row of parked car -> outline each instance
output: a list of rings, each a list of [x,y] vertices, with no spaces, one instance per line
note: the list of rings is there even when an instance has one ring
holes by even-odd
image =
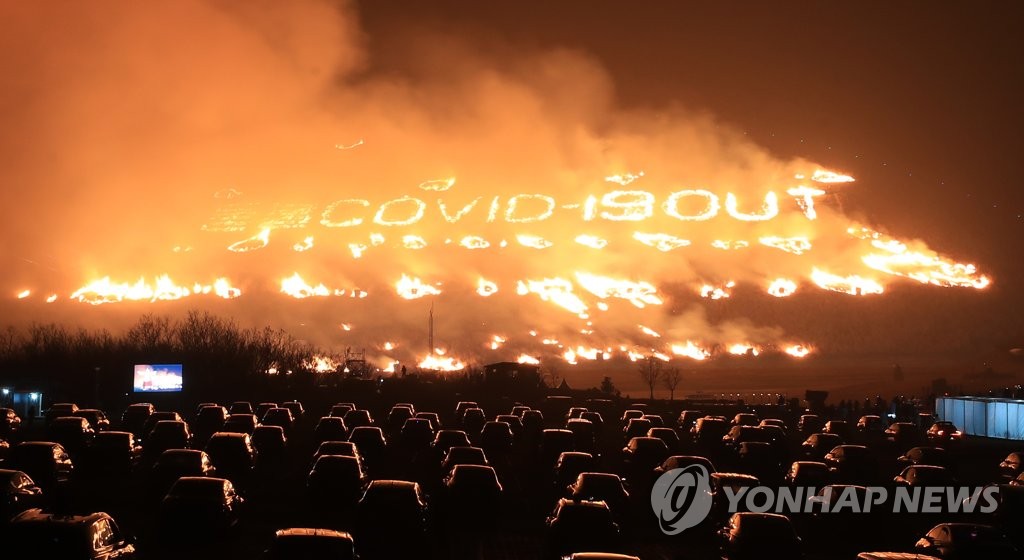
[[[112,431],[110,424],[93,426],[74,404],[55,405],[47,414],[46,440],[22,441],[11,448],[0,473],[11,481],[7,508],[9,534],[20,543],[21,527],[76,525],[105,551],[70,557],[129,557],[137,543],[122,534],[107,514],[63,515],[58,497],[74,477],[83,480],[126,477],[144,481],[147,498],[158,504],[153,543],[182,544],[182,534],[217,539],[234,530],[245,515],[247,495],[264,482],[284,477],[290,465],[300,465],[307,508],[336,529],[323,526],[279,531],[267,551],[271,558],[305,557],[294,551],[344,550],[382,559],[426,548],[437,534],[496,530],[507,503],[516,499],[506,488],[517,488],[545,503],[546,551],[556,557],[585,551],[613,553],[621,544],[623,534],[655,526],[647,497],[654,479],[670,470],[700,463],[710,474],[716,509],[710,520],[726,558],[752,558],[767,545],[794,558],[802,546],[789,517],[765,513],[723,511],[721,494],[725,488],[752,487],[767,481],[820,488],[818,500],[845,486],[873,483],[879,453],[911,441],[915,443],[960,442],[956,428],[937,422],[925,431],[913,423],[897,423],[887,431],[863,425],[849,429],[839,420],[821,422],[805,414],[792,432],[781,418],[759,418],[748,411],[728,418],[683,411],[671,426],[663,416],[638,408],[627,409],[613,426],[601,411],[576,406],[556,419],[524,404],[491,418],[476,402],[460,402],[451,414],[420,411],[411,403],[397,403],[379,419],[354,403],[337,403],[315,422],[297,401],[285,403],[202,403],[187,420],[178,412],[157,410],[148,403],[130,405]],[[904,468],[890,482],[911,485],[952,484],[945,449],[919,444],[895,459]],[[918,540],[918,549],[942,556],[942,535],[985,535],[986,542],[1012,545],[996,527],[976,524],[974,532],[939,526]],[[1010,479],[1020,477],[1021,454],[1011,454],[1002,465]],[[311,453],[304,456],[296,442],[309,439]],[[913,426],[921,439],[902,439],[913,431],[900,425]],[[880,439],[863,438],[878,431]]]

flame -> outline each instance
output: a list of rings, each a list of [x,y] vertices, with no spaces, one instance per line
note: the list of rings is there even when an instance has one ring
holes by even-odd
[[[411,277],[403,274],[400,280],[395,284],[398,295],[405,299],[416,299],[428,296],[432,296],[441,295],[442,291],[428,284],[424,284],[419,278]]]
[[[417,364],[420,369],[450,372],[462,370],[466,367],[464,363],[452,357],[439,356],[435,355],[428,355]]]
[[[763,245],[776,248],[796,255],[801,255],[810,250],[812,245],[809,239],[805,237],[788,237],[766,236],[760,238],[759,241]]]
[[[443,192],[452,188],[456,182],[456,177],[449,177],[451,178],[430,180],[422,182],[418,185],[420,189],[427,191]]]
[[[660,338],[661,334],[650,328],[643,325],[638,325],[639,329],[644,333],[648,335],[656,338]]]
[[[417,235],[405,235],[402,242],[404,247],[408,249],[412,249],[416,250],[425,248],[427,244],[426,240],[422,237]]]
[[[814,268],[811,275],[812,281],[819,286],[828,290],[854,295],[882,294],[884,290],[882,286],[877,281],[856,275],[852,275],[844,277],[833,274]]]
[[[608,241],[605,239],[594,235],[582,234],[576,237],[575,241],[580,244],[595,249],[602,249],[608,245]]]
[[[309,250],[313,248],[314,242],[314,236],[306,236],[302,242],[296,243],[293,246],[293,250],[297,252],[304,252]]]
[[[499,335],[493,335],[489,346],[491,350],[496,350],[500,348],[507,340],[507,338]]]
[[[849,234],[860,239],[870,240],[871,246],[884,252],[883,254],[873,253],[863,256],[862,261],[870,268],[891,275],[905,277],[923,283],[946,287],[968,287],[979,289],[987,288],[992,283],[988,277],[978,274],[976,267],[972,264],[963,264],[944,259],[932,251],[913,251],[905,243],[865,227],[854,226],[848,229]]]
[[[392,342],[389,341],[384,343],[383,348],[386,351],[391,351],[395,349],[396,345]]]
[[[747,355],[749,354],[755,356],[759,355],[761,351],[759,347],[750,344],[742,343],[728,345],[727,352],[733,355]]]
[[[618,184],[621,186],[626,186],[643,177],[645,172],[641,170],[637,174],[629,173],[606,176],[604,180],[607,182]]]
[[[51,294],[45,299],[46,303],[52,303],[58,300],[58,295],[56,294]]]
[[[334,147],[339,150],[350,150],[363,145],[365,140],[359,138],[356,142],[347,145],[343,144],[335,144]]]
[[[734,250],[749,247],[749,242],[742,240],[731,241],[725,240],[715,240],[711,242],[711,247],[723,250]]]
[[[262,229],[259,233],[251,237],[235,243],[228,247],[229,251],[240,253],[244,253],[253,251],[264,248],[268,245],[271,228],[267,227]]]
[[[301,299],[312,297],[324,297],[332,295],[331,290],[321,283],[314,287],[304,281],[300,275],[296,272],[292,276],[282,280],[280,291],[294,298]]]
[[[690,340],[683,344],[673,344],[671,347],[672,354],[687,357],[695,360],[702,361],[710,357],[710,352],[700,347],[695,343]]]
[[[791,280],[783,278],[779,278],[772,281],[768,287],[767,292],[774,297],[787,297],[793,294],[797,289],[797,283]]]
[[[522,280],[517,283],[517,293],[522,296],[531,293],[539,295],[543,301],[550,302],[583,317],[588,309],[587,305],[573,292],[573,285],[570,281],[560,278],[546,278],[542,280]]]
[[[239,297],[241,294],[241,290],[232,286],[230,282],[225,278],[219,278],[214,282],[213,289],[214,294],[224,299],[233,299]]]
[[[638,308],[643,308],[647,305],[660,305],[664,302],[657,294],[657,288],[650,283],[611,278],[583,272],[577,272],[575,276],[582,287],[589,292],[601,298],[614,298],[625,299]]]
[[[352,324],[348,323],[342,323],[340,326],[344,331],[349,332],[353,329],[353,328]]]
[[[479,278],[477,284],[477,293],[481,296],[488,297],[494,294],[498,291],[498,286],[495,282],[487,280],[483,278]]]
[[[19,299],[24,299],[28,298],[31,294],[31,290],[25,289],[17,294],[16,297]]]
[[[77,301],[94,305],[126,301],[147,301],[151,302],[177,300],[193,295],[214,293],[220,297],[228,299],[240,296],[242,291],[232,287],[226,279],[218,279],[213,286],[206,286],[197,283],[190,288],[178,285],[167,275],[160,275],[150,285],[143,277],[133,284],[114,282],[108,277],[91,282],[72,293],[70,298]],[[55,294],[47,298],[47,302],[56,301],[57,297]]]
[[[691,241],[671,235],[662,233],[652,233],[634,232],[633,238],[644,244],[655,248],[663,252],[667,252],[682,247],[691,245]]]
[[[832,171],[818,169],[813,172],[811,180],[815,182],[828,184],[837,183],[848,183],[856,181],[852,176],[840,174]]]
[[[700,293],[701,297],[716,300],[729,298],[731,295],[731,290],[736,285],[734,281],[729,281],[722,286],[704,285],[700,288]]]
[[[477,236],[466,236],[461,239],[459,244],[468,249],[485,249],[491,246],[487,240]]]
[[[326,356],[315,356],[303,363],[305,367],[319,373],[327,373],[336,371],[338,367],[338,363],[330,357]]]
[[[517,363],[524,364],[537,365],[541,364],[539,359],[524,353],[519,355],[517,359]]]
[[[353,257],[353,258],[357,259],[361,258],[363,254],[369,248],[365,245],[360,243],[349,243],[348,247]]]
[[[521,245],[537,249],[545,249],[554,246],[552,242],[542,237],[533,235],[519,234],[515,237]]]
[[[811,353],[811,349],[806,346],[798,344],[795,344],[784,347],[784,351],[785,353],[791,356],[799,358],[803,358]]]

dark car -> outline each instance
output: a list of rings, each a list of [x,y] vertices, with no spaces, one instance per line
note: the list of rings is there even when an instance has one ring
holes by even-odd
[[[192,440],[192,435],[187,424],[183,421],[161,420],[151,429],[143,445],[145,455],[148,461],[154,459],[167,449],[181,449],[190,447]]]
[[[720,446],[723,438],[730,429],[729,423],[722,417],[707,417],[697,418],[695,425],[691,430],[694,443],[706,447],[711,447]]]
[[[683,469],[693,465],[700,465],[710,474],[716,472],[715,465],[707,458],[702,456],[688,455],[673,455],[664,460],[662,464],[655,468],[655,476],[659,476],[664,473],[676,469]]]
[[[225,421],[220,431],[246,434],[251,435],[260,424],[255,414],[231,413]]]
[[[896,484],[914,487],[950,487],[955,485],[956,481],[952,474],[944,467],[931,465],[914,465],[907,467],[898,475],[893,479]]]
[[[0,408],[0,436],[9,436],[16,432],[21,428],[22,420],[13,409],[7,408]]]
[[[217,471],[209,455],[202,450],[186,449],[170,449],[165,451],[158,457],[149,474],[149,490],[152,496],[162,498],[168,491],[175,481],[182,477],[213,477],[217,476]]]
[[[349,509],[353,508],[364,492],[368,479],[358,458],[338,455],[322,455],[316,461],[306,480],[307,491],[312,502],[319,507],[327,509]]]
[[[732,426],[757,426],[759,422],[757,415],[752,413],[737,413],[733,418],[731,422]]]
[[[616,518],[622,518],[626,516],[629,510],[630,496],[621,479],[617,474],[590,472],[584,472],[579,474],[577,478],[566,490],[567,497],[576,500],[600,501],[606,503]]]
[[[292,414],[293,419],[297,421],[305,415],[305,411],[304,407],[302,403],[298,401],[288,401],[281,404],[281,407],[289,410]]]
[[[826,422],[821,432],[829,434],[835,434],[839,436],[844,440],[849,440],[851,435],[851,429],[848,423],[844,420],[831,420]]]
[[[675,430],[667,427],[653,427],[645,435],[648,437],[654,437],[663,440],[670,451],[671,452],[679,451],[680,446],[680,440]]]
[[[225,423],[228,417],[228,413],[225,407],[217,405],[205,405],[199,409],[194,424],[196,439],[203,443],[215,432],[222,431]]]
[[[213,435],[207,443],[205,450],[209,456],[217,470],[218,476],[229,479],[238,486],[244,487],[247,483],[256,464],[257,452],[251,441],[251,437],[247,434],[231,432],[218,432]]]
[[[381,429],[374,426],[358,426],[352,430],[348,440],[356,444],[358,450],[367,463],[372,469],[374,465],[383,459],[387,450],[387,442]]]
[[[1007,456],[999,465],[1000,473],[1004,480],[1012,480],[1018,477],[1024,470],[1024,452],[1010,452]]]
[[[128,560],[136,558],[134,545],[121,531],[112,517],[102,511],[85,515],[70,515],[46,513],[38,509],[30,509],[19,514],[10,520],[2,549],[6,558],[39,558],[69,560]]]
[[[29,509],[42,506],[43,493],[41,488],[25,473],[21,471],[8,469],[0,469],[0,520],[7,520],[13,515]]]
[[[553,465],[557,459],[563,452],[575,450],[575,436],[571,431],[563,429],[545,429],[541,432],[540,445],[540,456],[541,466],[546,469]]]
[[[108,474],[112,476],[119,476],[124,475],[132,471],[141,459],[143,451],[131,432],[123,431],[106,431],[96,434],[83,462],[84,469],[93,474]]]
[[[443,429],[437,431],[431,446],[438,461],[441,461],[445,456],[450,448],[458,446],[468,447],[472,445],[467,434],[461,430]]]
[[[288,458],[288,439],[283,428],[279,426],[261,425],[255,429],[251,437],[252,444],[257,453],[257,466],[261,468],[279,468],[284,466]]]
[[[440,418],[438,414],[434,412],[418,412],[415,414],[415,418],[425,419],[430,423],[431,427],[435,432],[441,428],[441,423]],[[517,419],[515,420],[520,420],[518,417],[513,417]],[[501,416],[497,419],[501,420]],[[521,421],[519,425],[521,428]]]
[[[274,402],[261,402],[255,406],[253,413],[257,418],[257,419],[262,420],[267,412],[271,409],[278,408],[278,404]]]
[[[769,440],[769,434],[764,428],[754,425],[735,424],[730,429],[722,438],[722,442],[725,447],[734,451],[738,451],[740,444],[747,442],[763,442],[767,443]]]
[[[788,518],[780,514],[741,512],[732,515],[727,524],[721,531],[723,558],[728,560],[763,559],[766,553],[772,558],[798,559],[802,557],[801,542]]]
[[[281,407],[270,408],[263,416],[261,424],[265,426],[277,426],[282,428],[286,431],[290,430],[293,425],[295,420],[292,413],[289,409]]]
[[[412,417],[408,417],[403,423],[399,433],[399,437],[403,445],[412,450],[419,450],[428,448],[434,439],[434,430],[431,425],[430,420]]]
[[[877,415],[864,415],[859,418],[856,426],[856,430],[867,433],[882,433],[886,430],[881,417]]]
[[[97,432],[106,431],[110,426],[110,422],[105,412],[99,409],[79,409],[72,415],[87,419],[92,428]]]
[[[663,440],[651,437],[633,437],[622,450],[624,462],[627,468],[636,472],[650,472],[670,455],[670,451]]]
[[[906,448],[919,445],[924,441],[922,430],[915,424],[908,422],[895,422],[888,427],[884,432],[888,440],[892,442],[899,448]]]
[[[156,410],[153,404],[149,403],[136,403],[128,406],[122,415],[121,420],[121,429],[132,432],[137,439],[143,436],[143,429],[148,419]]]
[[[70,456],[61,444],[53,442],[31,441],[20,443],[12,448],[5,467],[22,471],[27,474],[48,493],[56,489],[58,485],[69,482],[74,467]]]
[[[348,429],[342,417],[328,416],[319,418],[313,432],[314,441],[321,442],[335,440],[344,440],[348,439]]]
[[[804,456],[813,460],[821,460],[830,451],[836,447],[843,444],[843,438],[837,434],[831,433],[816,433],[810,435],[801,445]]]
[[[453,467],[443,481],[444,493],[445,513],[448,521],[463,529],[468,528],[476,529],[486,526],[494,526],[498,521],[499,508],[502,499],[503,489],[493,468],[489,466],[461,464]]]
[[[446,476],[455,467],[459,465],[472,465],[489,466],[489,462],[483,448],[463,446],[451,447],[441,463],[441,472]]]
[[[624,426],[632,419],[639,419],[644,415],[644,411],[639,409],[626,409],[620,418],[620,423]]]
[[[74,403],[54,403],[44,413],[45,422],[48,424],[59,417],[73,416],[80,408]]]
[[[368,410],[362,409],[355,409],[347,412],[344,417],[345,425],[351,430],[360,427],[369,426],[373,425],[373,419]]]
[[[823,462],[829,466],[830,470],[839,481],[859,482],[863,483],[867,477],[871,476],[875,467],[874,459],[867,447],[862,445],[840,445],[831,450],[823,458]]]
[[[232,403],[229,407],[229,414],[253,414],[254,410],[251,403],[247,401],[237,401]]]
[[[831,474],[827,465],[823,462],[811,461],[795,461],[791,465],[785,476],[785,483],[793,487],[808,487],[819,488],[824,486],[831,481]]]
[[[179,413],[172,411],[156,411],[147,417],[147,418],[143,427],[141,437],[143,446],[149,433],[153,428],[157,422],[166,420],[175,421],[183,421],[183,417]]]
[[[352,403],[337,403],[330,408],[328,416],[335,417],[343,418],[345,414],[351,411],[356,410],[356,406]]]
[[[316,459],[323,455],[337,455],[355,457],[362,461],[362,458],[358,451],[357,447],[353,442],[330,440],[320,443],[313,455],[313,461],[315,465]]]
[[[563,555],[578,551],[605,551],[614,552],[619,544],[619,527],[614,521],[610,508],[606,503],[597,501],[580,501],[564,498],[558,501],[552,513],[547,519],[547,531],[548,551],[554,555]]]
[[[186,539],[192,536],[220,538],[238,523],[243,498],[237,494],[231,480],[214,477],[181,477],[173,484],[161,503],[159,510],[159,528],[166,538],[175,540]]]
[[[92,441],[95,432],[85,418],[74,416],[63,416],[52,420],[47,429],[49,436],[52,440],[61,444],[70,452],[75,454],[83,452]]]
[[[264,553],[263,560],[303,560],[312,559],[357,560],[353,538],[349,533],[330,529],[316,528],[289,528],[276,531],[269,547]]]
[[[927,440],[934,444],[940,444],[954,442],[958,442],[962,440],[964,436],[963,432],[956,427],[952,422],[944,421],[932,423],[925,433]]]
[[[695,423],[697,419],[704,416],[704,412],[697,410],[683,410],[680,414],[677,420],[677,427],[685,433],[688,433]]]
[[[1004,533],[993,526],[973,523],[942,523],[929,530],[915,545],[916,551],[945,559],[984,559],[1021,558],[1021,552],[1007,537]]]
[[[800,416],[800,418],[797,424],[797,430],[804,435],[808,435],[821,432],[824,426],[825,421],[820,416],[813,414],[805,414]]]
[[[634,418],[629,420],[623,429],[623,434],[626,440],[636,437],[643,437],[653,426],[652,422],[646,418],[642,417],[640,418]]]
[[[480,447],[484,449],[493,457],[499,457],[508,454],[511,450],[514,438],[511,428],[508,423],[496,421],[488,421],[482,427],[479,438]],[[586,422],[589,426],[589,422],[582,420],[573,420],[573,422]],[[584,435],[583,438],[589,437]]]
[[[414,482],[394,480],[374,480],[369,485],[357,506],[355,534],[362,555],[382,559],[410,557],[423,547],[426,535],[428,519],[427,506],[419,485]]]
[[[945,449],[937,447],[925,447],[921,446],[912,448],[896,459],[900,465],[906,466],[915,465],[932,465],[945,467],[949,464],[948,455]]]

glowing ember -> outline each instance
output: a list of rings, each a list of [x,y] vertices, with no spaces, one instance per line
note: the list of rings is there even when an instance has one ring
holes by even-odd
[[[403,238],[403,246],[408,249],[420,249],[424,248],[428,245],[426,241],[423,237],[416,235],[404,235]]]
[[[416,299],[428,296],[434,296],[439,295],[443,292],[433,286],[424,283],[418,278],[414,278],[403,274],[401,278],[395,285],[398,295],[405,299]]]
[[[496,350],[500,348],[507,340],[507,338],[499,335],[494,335],[489,345],[490,350]]]
[[[538,365],[540,364],[540,360],[534,357],[524,353],[519,355],[517,359],[517,363],[523,364]]]
[[[819,169],[814,171],[811,178],[812,181],[820,183],[847,183],[854,182],[854,178],[848,175],[841,174],[826,170]]]
[[[779,278],[780,279],[773,280],[768,287],[767,292],[774,297],[787,297],[793,294],[797,289],[797,283],[789,279]]]
[[[309,250],[313,248],[314,240],[313,236],[308,236],[301,242],[293,245],[293,250],[297,252],[304,252]]]
[[[621,186],[626,186],[639,179],[644,176],[644,171],[640,171],[636,174],[628,173],[617,175],[606,176],[604,181],[617,184]]]
[[[347,323],[343,323],[340,326],[344,331],[348,332],[352,331],[353,327],[351,324]]]
[[[462,238],[459,244],[468,249],[485,249],[491,246],[487,240],[477,236],[467,236]]]
[[[735,250],[749,247],[749,242],[741,240],[734,241],[720,240],[715,240],[711,242],[711,247],[723,250]]]
[[[18,293],[16,297],[19,299],[24,299],[28,298],[31,294],[31,290],[26,289]]]
[[[45,299],[46,303],[52,303],[58,300],[58,295],[56,294],[51,294]]]
[[[384,343],[383,348],[386,351],[390,351],[395,349],[396,345],[392,342],[389,341]]]
[[[823,271],[816,268],[812,270],[811,278],[813,282],[824,289],[854,295],[882,294],[884,290],[880,283],[874,280],[855,275],[843,277]]]

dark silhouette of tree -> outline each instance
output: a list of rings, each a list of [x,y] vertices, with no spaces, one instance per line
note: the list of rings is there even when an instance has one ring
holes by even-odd
[[[674,393],[682,379],[682,373],[678,367],[674,367],[665,369],[662,375],[662,382],[665,388],[669,390],[670,394],[670,400],[674,400]]]
[[[610,395],[617,395],[618,391],[615,386],[610,376],[605,376],[602,381],[600,387],[600,391],[605,394]]]
[[[638,364],[638,371],[643,382],[648,386],[651,400],[654,400],[654,389],[662,375],[662,361],[652,356],[649,356]]]

